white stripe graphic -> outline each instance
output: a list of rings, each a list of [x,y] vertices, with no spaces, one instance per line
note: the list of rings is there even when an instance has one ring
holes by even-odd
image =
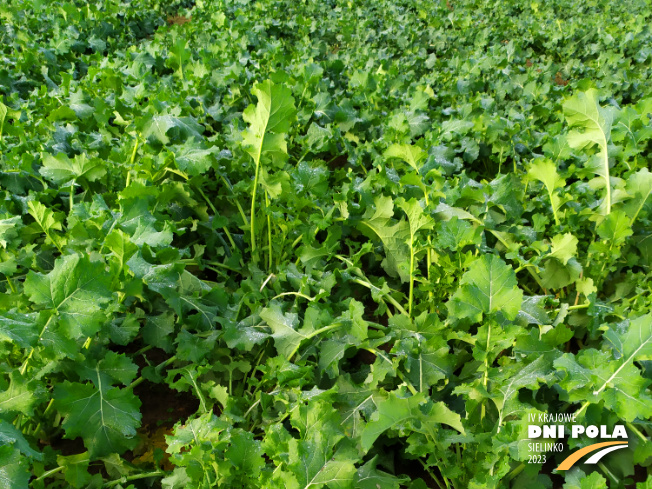
[[[616,446],[611,446],[603,449],[599,451],[590,457],[585,463],[588,464],[596,464],[600,461],[602,457],[611,452],[619,449],[627,447],[629,445],[614,445]]]

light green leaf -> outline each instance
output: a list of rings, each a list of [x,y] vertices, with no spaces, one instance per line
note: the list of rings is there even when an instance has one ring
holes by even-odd
[[[6,116],[8,112],[7,108],[1,101],[0,104],[0,141],[2,138],[3,132],[3,128]]]
[[[576,282],[576,287],[577,291],[587,297],[592,293],[597,292],[597,288],[595,287],[593,279],[588,277],[584,277]]]
[[[419,165],[425,158],[427,156],[425,151],[418,146],[403,144],[393,144],[385,151],[384,156],[387,158],[398,158],[404,161],[418,173],[419,173]]]
[[[57,235],[52,234],[52,230],[60,230],[62,229],[60,217],[38,201],[29,201],[28,204],[29,213],[35,220],[38,225],[45,234],[48,239],[58,248],[60,248],[60,242],[61,238]]]
[[[614,412],[622,421],[630,422],[637,418],[645,419],[652,416],[652,397],[645,393],[650,381],[641,377],[640,372],[631,362],[635,356],[614,360],[611,353],[588,348],[580,351],[577,355],[565,354],[554,362],[554,366],[563,374],[557,385],[566,391],[565,401],[597,404],[603,402],[604,407]]]
[[[624,211],[631,220],[631,224],[636,220],[641,210],[645,209],[649,212],[650,205],[648,202],[648,198],[652,192],[652,175],[646,167],[630,175],[627,181],[626,188],[627,194],[631,197],[624,206]]]
[[[469,318],[475,322],[481,321],[482,316],[498,312],[502,312],[507,319],[513,320],[519,312],[523,295],[522,291],[518,287],[514,270],[495,255],[484,255],[472,263],[468,271],[463,275],[461,285],[448,303],[449,313],[456,319]]]
[[[613,246],[619,246],[623,244],[627,238],[633,234],[630,221],[624,212],[619,210],[613,212],[603,220],[601,224],[595,230],[602,239],[610,241]]]
[[[399,207],[407,214],[410,231],[411,241],[407,243],[414,242],[414,238],[419,230],[424,229],[431,229],[434,225],[434,221],[430,216],[425,213],[423,208],[417,200],[413,198],[408,201],[400,197],[397,201],[398,208]]]
[[[380,196],[375,199],[375,211],[372,215],[368,212],[361,224],[372,230],[381,240],[384,246],[386,257],[382,263],[387,273],[394,277],[399,276],[403,282],[407,282],[410,276],[408,263],[409,259],[410,225],[404,221],[396,222],[392,217],[394,212],[392,198],[390,197]]]
[[[204,129],[193,117],[179,117],[168,114],[154,116],[148,119],[143,128],[142,133],[143,137],[147,138],[151,136],[164,145],[170,142],[170,136],[180,140],[186,140],[190,138],[195,138],[200,139]]]
[[[17,238],[18,234],[18,230],[22,227],[22,221],[20,216],[17,216],[5,219],[0,219],[0,244],[3,248],[7,248],[7,245],[12,241]]]
[[[538,159],[533,162],[528,171],[528,177],[542,182],[546,188],[553,212],[556,224],[559,224],[559,217],[558,213],[562,203],[561,199],[556,190],[561,189],[565,186],[565,180],[559,176],[555,165],[551,160],[545,159]]]
[[[615,109],[601,107],[598,102],[598,94],[593,88],[587,91],[578,93],[563,104],[563,111],[569,126],[579,130],[571,131],[566,138],[571,148],[580,149],[590,148],[597,145],[599,152],[599,158],[600,164],[596,170],[596,174],[602,176],[605,182],[606,190],[605,209],[607,215],[611,210],[611,189],[608,150],[608,142],[610,138],[611,128],[613,122]]]
[[[562,489],[608,489],[607,482],[605,478],[601,476],[599,472],[593,472],[588,476],[581,470],[577,466],[566,474],[565,481]]]
[[[33,379],[29,380],[25,378],[15,369],[10,375],[10,381],[8,389],[0,393],[0,413],[13,412],[19,412],[31,416],[34,414],[34,409],[41,400],[45,391],[43,387],[39,381]]]
[[[55,311],[61,324],[70,339],[75,339],[82,335],[90,336],[97,331],[105,317],[102,313],[103,305],[110,301],[112,294],[110,287],[111,277],[105,270],[104,264],[99,262],[92,262],[86,257],[82,258],[78,255],[68,255],[56,260],[53,270],[46,275],[30,271],[27,276],[24,287],[25,293],[31,301],[42,308]]]
[[[319,489],[326,485],[333,489],[346,489],[350,488],[356,472],[355,464],[350,460],[342,460],[331,456],[332,448],[329,444],[326,434],[319,433],[309,440],[290,440],[289,447],[290,468],[294,473],[299,484],[298,488],[307,489]]]
[[[554,236],[551,240],[551,252],[546,256],[550,257],[554,257],[562,263],[566,265],[570,259],[576,256],[577,252],[578,239],[570,233],[565,233],[567,234]]]
[[[63,472],[66,482],[72,486],[70,487],[84,487],[90,481],[91,477],[87,470],[90,462],[89,452],[85,452],[67,456],[57,455],[57,464],[61,467],[63,467]]]
[[[260,83],[256,83],[252,91],[258,100],[257,105],[249,105],[243,114],[243,118],[250,126],[242,133],[244,149],[253,159],[257,166],[262,159],[268,159],[274,162],[283,159],[287,153],[285,137],[296,117],[296,111],[293,98],[289,89],[282,85],[276,85],[270,79]]]
[[[55,156],[46,153],[42,155],[43,161],[43,166],[39,171],[41,175],[59,185],[82,178],[88,181],[95,181],[106,174],[106,169],[103,163],[99,160],[89,160],[85,154],[77,155],[71,160],[63,153],[59,153]]]
[[[410,428],[416,431],[431,432],[433,424],[445,424],[452,427],[460,432],[465,433],[459,415],[453,412],[442,402],[432,404],[426,414],[419,407],[427,401],[423,392],[408,398],[400,398],[394,393],[390,393],[386,399],[374,397],[377,409],[362,432],[361,437],[361,443],[364,451],[368,451],[379,436],[387,430],[392,429]],[[414,420],[418,422],[418,426],[414,424]]]
[[[206,172],[211,166],[215,154],[219,153],[218,147],[206,147],[196,139],[192,138],[185,141],[183,145],[174,147],[175,160],[179,169],[192,176],[197,176]]]
[[[297,330],[298,320],[298,316],[293,313],[287,313],[285,314],[281,311],[279,306],[272,306],[262,310],[260,316],[269,326],[273,332],[272,336],[274,340],[276,348],[280,354],[288,358],[295,352],[303,340],[308,338],[308,334],[313,331],[312,328],[304,328],[301,330]]]

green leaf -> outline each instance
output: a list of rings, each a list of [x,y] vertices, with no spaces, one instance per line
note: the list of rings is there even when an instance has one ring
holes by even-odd
[[[274,162],[282,161],[287,152],[285,137],[296,117],[296,111],[293,98],[289,89],[282,85],[275,84],[270,80],[255,84],[252,90],[258,101],[256,105],[249,105],[243,113],[243,118],[250,126],[242,133],[244,149],[253,159],[257,166],[262,159]]]
[[[491,376],[491,398],[499,412],[499,426],[508,417],[523,411],[524,406],[518,398],[519,390],[526,387],[534,391],[539,390],[539,384],[551,382],[554,377],[554,371],[551,367],[554,359],[559,353],[553,353],[539,356],[527,365],[519,364],[514,364],[508,369],[500,369],[497,374]]]
[[[232,434],[230,447],[226,450],[225,454],[228,460],[240,471],[246,474],[253,476],[260,473],[265,464],[263,457],[263,451],[258,440],[255,440],[252,433],[239,431]]]
[[[106,247],[117,257],[120,263],[120,267],[123,268],[125,264],[138,249],[138,247],[130,241],[129,237],[122,231],[118,229],[115,229],[106,237],[105,242]]]
[[[650,475],[645,482],[640,482],[636,484],[636,489],[652,489],[652,475]]]
[[[411,242],[414,242],[417,232],[422,229],[431,229],[434,225],[433,219],[425,213],[423,208],[417,200],[413,198],[408,201],[401,198],[396,200],[398,206],[407,214],[410,231]]]
[[[610,241],[615,246],[619,246],[623,244],[627,238],[633,234],[631,227],[630,221],[622,210],[616,210],[604,219],[600,225],[596,229],[597,233],[602,239]]]
[[[38,318],[38,313],[18,313],[15,309],[5,312],[0,318],[0,341],[14,342],[23,348],[34,347],[38,338],[39,328],[37,324]]]
[[[22,432],[18,430],[10,423],[0,418],[0,446],[6,446],[12,444],[14,448],[18,449],[19,452],[28,457],[33,459],[40,460],[43,458],[42,454],[33,449],[25,438]]]
[[[618,356],[624,358],[624,363],[642,360],[652,360],[652,313],[639,317],[631,321],[626,332],[622,333],[618,333],[611,329],[605,334],[605,338],[612,345]]]
[[[43,176],[59,185],[82,178],[90,182],[95,181],[102,177],[106,174],[106,168],[100,160],[89,160],[85,154],[77,155],[71,160],[63,153],[59,153],[55,156],[46,153],[42,155],[43,161],[43,166],[39,171]]]
[[[8,244],[18,237],[18,231],[22,226],[22,221],[20,216],[17,216],[5,219],[0,219],[0,244],[3,248],[7,248]]]
[[[88,468],[90,460],[89,452],[83,452],[83,453],[67,456],[57,455],[57,464],[64,469],[63,470],[65,481],[73,487],[83,487],[90,481],[91,476],[88,472]]]
[[[29,485],[28,483],[31,475],[28,469],[29,465],[23,455],[16,449],[9,445],[4,445],[0,447],[0,489],[28,489]]]
[[[372,214],[368,212],[367,216],[361,223],[373,231],[381,240],[384,246],[386,257],[382,264],[388,274],[395,277],[399,276],[403,282],[409,281],[409,257],[410,225],[406,222],[402,220],[398,223],[393,219],[394,209],[393,202],[391,197],[379,196],[374,200],[375,204],[375,210]]]
[[[565,371],[565,375],[559,385],[566,390],[571,400],[586,400],[592,403],[602,401],[625,421],[632,421],[637,417],[646,418],[652,415],[652,399],[644,391],[650,381],[641,377],[640,372],[633,362],[652,359],[652,315],[648,314],[630,322],[628,330],[622,334],[611,329],[605,333],[605,338],[613,347],[615,358],[607,353],[589,349],[582,350],[577,356],[566,354],[554,363],[556,368]]]
[[[533,162],[528,171],[528,177],[541,181],[544,185],[547,191],[556,224],[559,225],[559,210],[562,204],[562,201],[556,190],[564,188],[565,184],[565,180],[558,175],[556,167],[554,163],[547,159],[538,159]]]
[[[164,145],[168,144],[173,139],[183,141],[187,140],[191,138],[201,139],[201,135],[204,131],[204,127],[191,117],[179,117],[169,114],[153,116],[147,120],[143,127],[142,133],[143,137],[147,138],[151,137]]]
[[[600,164],[595,173],[604,178],[606,188],[605,213],[609,214],[611,210],[611,190],[608,147],[615,109],[601,107],[598,102],[598,94],[594,89],[590,89],[585,92],[580,92],[564,102],[563,107],[564,114],[570,127],[578,129],[569,133],[567,137],[568,144],[573,148],[578,149],[590,148],[594,146],[598,146]]]
[[[411,421],[423,421],[429,424],[436,423],[447,424],[464,434],[464,429],[458,414],[452,412],[445,404],[440,402],[432,405],[430,410],[427,414],[423,413],[420,407],[426,400],[425,396],[421,393],[408,398],[401,398],[391,392],[386,399],[375,399],[377,410],[362,432],[361,437],[361,443],[364,451],[368,451],[379,436],[387,430],[407,428]]]
[[[166,450],[169,454],[176,455],[182,455],[188,450],[185,448],[193,445],[200,445],[207,442],[212,443],[218,443],[221,434],[227,426],[227,423],[219,419],[212,412],[203,414],[199,417],[189,420],[184,425],[179,425],[175,428],[174,435],[170,436],[166,435],[166,438],[168,446]]]
[[[453,215],[450,220],[441,222],[441,227],[436,234],[436,242],[437,246],[448,249],[452,251],[456,251],[468,245],[479,245],[481,241],[482,228],[479,226],[474,226],[463,220]]]
[[[3,130],[5,119],[8,112],[7,108],[1,101],[0,103],[0,140],[2,140]]]
[[[408,477],[402,477],[400,478],[386,472],[377,469],[378,455],[376,456],[364,464],[362,467],[358,468],[355,480],[355,487],[359,489],[376,489],[380,488],[385,489],[399,489],[401,485],[408,482]]]
[[[169,353],[172,351],[173,345],[172,341],[173,337],[172,335],[175,329],[175,317],[173,311],[167,311],[162,314],[155,316],[148,316],[145,325],[142,329],[142,336],[146,343],[162,349]]]
[[[39,381],[35,379],[27,380],[16,370],[10,374],[10,381],[8,389],[0,393],[0,413],[7,412],[19,412],[31,416],[34,414],[34,409],[41,401],[45,392],[44,388]]]
[[[462,278],[461,285],[448,303],[449,314],[458,319],[469,318],[475,322],[479,322],[484,315],[500,312],[508,319],[513,320],[519,312],[523,295],[522,291],[517,287],[515,271],[495,255],[483,255],[482,257],[474,261]]]
[[[626,190],[630,198],[624,205],[624,211],[630,219],[632,224],[637,218],[640,212],[645,209],[648,214],[650,210],[650,203],[648,203],[648,198],[652,192],[652,175],[646,167],[630,175],[627,181]]]
[[[426,154],[424,150],[417,146],[402,144],[393,144],[385,151],[384,156],[387,158],[398,158],[404,161],[418,173],[419,173],[419,164],[426,158]]]
[[[57,235],[52,234],[53,230],[60,230],[62,229],[60,217],[38,201],[29,201],[28,203],[29,213],[35,220],[37,224],[46,235],[49,241],[53,243],[61,251],[61,238]]]
[[[574,468],[567,473],[563,487],[563,489],[608,489],[607,483],[606,479],[597,472],[593,472],[588,476],[578,468]]]
[[[256,199],[260,177],[260,170],[264,163],[271,163],[277,167],[282,166],[287,155],[287,148],[285,137],[296,117],[296,111],[290,90],[282,85],[275,85],[270,79],[263,82],[255,84],[252,92],[258,99],[257,106],[249,105],[243,113],[243,119],[250,125],[242,134],[243,139],[242,144],[244,150],[252,157],[255,167],[255,173],[251,198],[250,225],[250,243],[254,261],[257,262],[259,258],[256,248]]]
[[[576,256],[577,252],[578,239],[570,233],[567,233],[563,235],[555,235],[551,240],[551,252],[546,256],[550,257],[554,257],[562,263],[566,265],[570,259]]]
[[[308,338],[308,334],[312,332],[312,328],[305,327],[300,330],[296,330],[298,323],[298,316],[293,313],[283,313],[279,306],[274,305],[261,311],[260,316],[269,326],[273,332],[274,343],[279,353],[289,359],[291,355],[295,352],[303,340]]]
[[[74,339],[82,335],[89,336],[97,332],[105,317],[102,306],[111,300],[112,294],[110,287],[111,277],[105,270],[104,264],[97,262],[91,262],[88,258],[77,255],[68,255],[56,260],[53,270],[47,274],[29,272],[25,281],[25,293],[32,302],[44,309],[52,310],[57,314],[59,321],[69,338]]]
[[[563,265],[558,259],[550,259],[544,260],[544,270],[541,276],[542,286],[548,289],[559,289],[567,286],[578,280],[582,272],[582,268],[578,261],[574,258],[568,260],[567,265]]]
[[[119,354],[109,350],[104,357],[96,362],[91,360],[84,365],[80,365],[76,370],[82,380],[91,380],[95,385],[108,385],[116,383],[121,383],[125,386],[132,382],[138,372],[138,366],[128,357],[124,354]]]
[[[206,147],[196,139],[187,139],[182,146],[175,146],[173,149],[175,156],[175,160],[179,169],[192,176],[198,176],[208,171],[211,166],[215,154],[219,153],[218,147]]]
[[[111,387],[100,381],[98,386],[65,381],[54,386],[54,407],[65,416],[63,426],[67,438],[71,439],[81,436],[91,458],[104,456],[113,453],[121,453],[128,449],[134,448],[136,441],[136,428],[140,426],[141,415],[139,411],[141,402],[130,390]],[[96,378],[101,378],[99,371]]]

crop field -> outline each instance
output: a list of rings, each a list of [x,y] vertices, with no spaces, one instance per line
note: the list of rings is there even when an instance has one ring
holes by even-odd
[[[650,0],[440,0],[96,0],[4,0],[0,6],[0,489],[207,489],[211,488],[364,489],[652,489],[652,86],[652,4]]]

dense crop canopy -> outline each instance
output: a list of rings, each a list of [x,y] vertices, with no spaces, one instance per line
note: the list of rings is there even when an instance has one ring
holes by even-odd
[[[465,489],[652,488],[652,310],[651,305],[652,227],[652,10],[645,0],[451,1],[137,0],[15,0],[0,7],[0,489],[115,488]],[[576,424],[626,428],[628,445],[593,464],[579,463],[567,472],[554,470],[573,450],[602,440],[566,438],[563,451],[531,448],[527,424],[556,413],[576,417]]]

